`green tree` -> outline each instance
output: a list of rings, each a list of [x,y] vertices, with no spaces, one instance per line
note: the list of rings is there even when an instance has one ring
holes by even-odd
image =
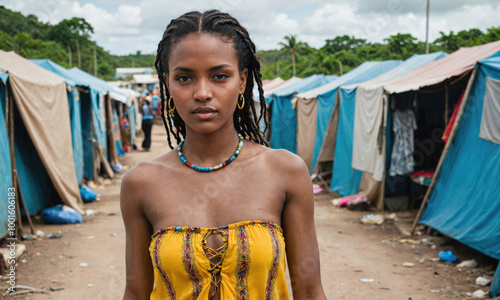
[[[405,59],[416,53],[417,47],[417,42],[416,44],[417,39],[410,34],[402,34],[398,33],[398,34],[390,36],[389,38],[385,38],[384,41],[386,41],[391,58],[400,58]]]
[[[293,76],[297,75],[296,74],[296,59],[298,55],[298,50],[299,52],[300,48],[304,47],[304,43],[297,40],[296,35],[289,35],[284,37],[284,38],[286,42],[281,42],[278,44],[282,46],[281,50],[284,52],[288,52],[290,54],[292,62],[293,72]]]
[[[61,43],[66,47],[72,48],[73,42],[77,52],[78,64],[79,68],[82,68],[82,61],[81,56],[80,45],[90,40],[90,34],[94,32],[93,27],[87,22],[82,18],[77,18],[75,17],[71,19],[65,19],[53,27],[50,33],[50,38]]]

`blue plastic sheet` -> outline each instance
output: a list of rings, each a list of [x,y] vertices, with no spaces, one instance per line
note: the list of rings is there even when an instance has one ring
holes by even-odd
[[[81,127],[81,121],[80,102],[75,96],[78,92],[74,88],[67,93],[69,109],[71,130],[72,136],[73,155],[78,184],[82,185],[84,164],[83,155],[82,132]]]
[[[477,76],[472,87],[464,113],[446,157],[427,206],[419,222],[432,227],[445,234],[483,253],[496,259],[500,259],[500,192],[499,180],[500,176],[500,145],[478,138],[480,126],[486,81],[487,76],[496,80],[500,80],[500,58],[491,58],[480,61]],[[500,296],[500,268],[498,268],[492,285],[491,296]]]
[[[313,157],[310,171],[314,170],[317,162],[318,156],[323,145],[326,132],[336,101],[336,97],[338,89],[341,85],[346,85],[360,83],[374,78],[388,71],[401,64],[401,60],[388,60],[390,61],[374,62],[372,61],[364,63],[342,76],[334,80],[328,84],[329,90],[317,96],[318,100],[318,112],[316,133]]]
[[[352,169],[351,164],[352,160],[353,134],[354,124],[355,98],[356,88],[351,89],[341,89],[341,100],[339,104],[339,117],[335,150],[335,158],[333,166],[333,172],[330,186],[330,190],[342,196],[352,195],[358,192],[361,181],[362,172],[358,170]]]
[[[313,75],[303,79],[295,84],[276,91],[271,97],[271,140],[271,147],[277,149],[285,149],[297,154],[297,121],[296,110],[292,108],[292,101],[295,93],[300,93],[305,92],[323,85],[337,78],[333,76],[317,75]]]
[[[6,86],[4,82],[0,82],[0,125],[0,148],[0,188],[3,193],[7,193],[8,189],[12,187],[12,181],[11,164],[9,142],[9,138],[6,126],[4,126],[6,117],[5,118],[6,99],[5,95],[6,91]],[[0,239],[4,237],[8,231],[8,205],[5,201],[4,204],[0,206]],[[6,202],[5,195],[3,198]],[[7,74],[5,73],[0,73],[0,74]]]

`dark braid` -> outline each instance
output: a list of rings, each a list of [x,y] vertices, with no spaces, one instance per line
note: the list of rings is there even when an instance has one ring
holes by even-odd
[[[161,100],[161,115],[167,134],[169,146],[173,149],[170,134],[176,139],[177,145],[186,137],[186,130],[184,122],[175,109],[173,123],[165,117],[165,112],[168,108],[168,102],[170,95],[164,80],[164,74],[168,76],[168,58],[173,45],[189,34],[196,32],[204,32],[228,38],[232,40],[239,59],[239,70],[248,69],[248,76],[244,92],[245,104],[241,110],[237,107],[233,115],[233,122],[236,129],[242,136],[259,144],[269,146],[264,136],[269,126],[266,104],[262,83],[261,65],[257,55],[255,45],[251,40],[247,31],[237,20],[228,14],[213,10],[202,13],[194,11],[185,14],[171,21],[167,27],[158,46],[155,66],[158,74]],[[260,108],[260,116],[256,112],[253,95],[254,81],[258,85]],[[260,130],[259,123],[264,117],[265,127],[264,133]]]

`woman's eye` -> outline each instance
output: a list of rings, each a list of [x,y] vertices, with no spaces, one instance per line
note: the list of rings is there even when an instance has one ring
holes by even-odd
[[[180,82],[186,82],[190,80],[189,76],[183,75],[176,77],[176,80]]]
[[[229,77],[227,74],[218,74],[213,77],[217,80],[223,80]]]

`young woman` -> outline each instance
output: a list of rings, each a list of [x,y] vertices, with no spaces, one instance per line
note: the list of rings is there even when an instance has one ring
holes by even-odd
[[[190,12],[172,21],[168,26],[158,47],[156,66],[160,80],[163,120],[172,146],[171,135],[179,145],[176,151],[171,151],[151,161],[139,163],[127,173],[122,182],[121,208],[126,230],[126,255],[127,273],[124,299],[289,299],[286,281],[286,268],[285,255],[288,262],[294,299],[325,299],[320,277],[319,253],[314,222],[314,208],[312,188],[308,170],[302,159],[284,150],[269,149],[258,126],[259,116],[266,114],[259,63],[254,45],[244,27],[230,15],[213,10],[204,13]],[[258,85],[261,107],[260,114],[255,111],[252,94],[254,82]]]

